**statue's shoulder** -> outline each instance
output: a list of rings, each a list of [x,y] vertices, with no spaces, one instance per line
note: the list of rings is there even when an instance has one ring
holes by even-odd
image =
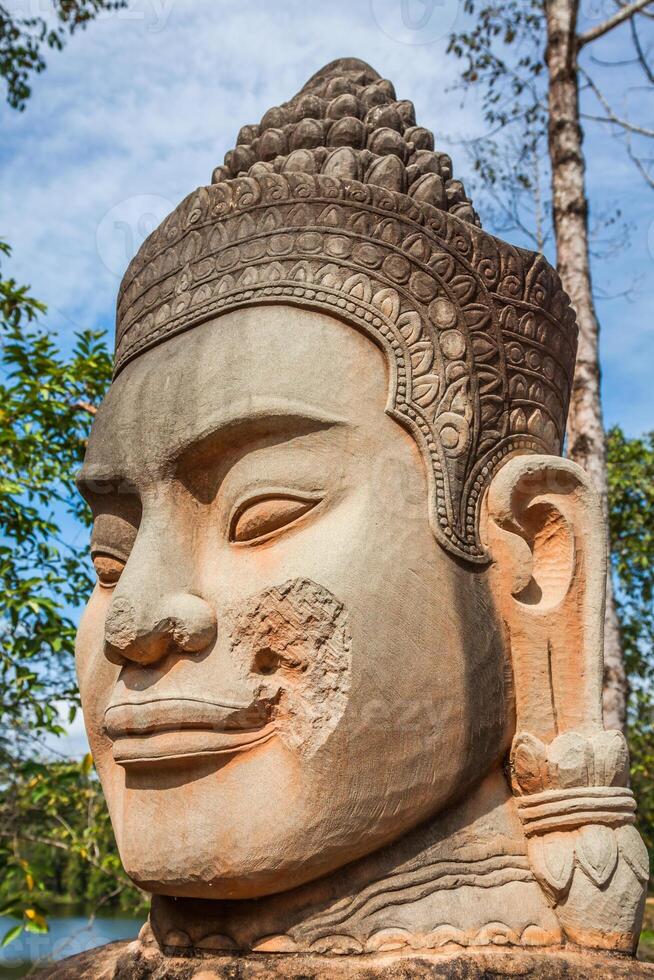
[[[150,980],[233,980],[237,977],[241,980],[348,980],[353,977],[362,980],[420,980],[428,978],[442,978],[446,980],[482,980],[486,978],[519,977],[531,980],[586,980],[598,977],[608,980],[654,980],[654,965],[623,956],[597,952],[480,949],[438,953],[433,955],[387,953],[359,956],[329,956],[306,954],[242,954],[194,957],[167,957],[134,941],[114,943],[68,958],[36,974],[37,980]]]

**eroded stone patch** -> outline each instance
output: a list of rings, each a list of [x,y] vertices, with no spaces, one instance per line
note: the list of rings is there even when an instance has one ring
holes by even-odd
[[[297,578],[253,596],[234,617],[230,633],[233,653],[246,665],[250,678],[255,680],[258,697],[272,703],[272,713],[279,726],[279,735],[288,745],[304,754],[312,755],[334,729],[345,709],[350,676],[351,638],[344,606],[330,591],[309,579]]]

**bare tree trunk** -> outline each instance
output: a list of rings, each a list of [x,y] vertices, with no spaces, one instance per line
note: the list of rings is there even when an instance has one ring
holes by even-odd
[[[549,128],[548,135],[553,187],[553,217],[559,274],[576,311],[580,332],[576,369],[568,421],[569,456],[588,472],[601,495],[605,513],[608,517],[606,443],[600,397],[600,374],[598,348],[599,328],[592,293],[588,237],[588,206],[585,188],[585,168],[579,112],[577,59],[577,26],[578,0],[545,0],[548,36],[546,57],[549,74]],[[607,728],[624,728],[627,696],[627,684],[611,579],[609,570],[604,645],[604,717]]]

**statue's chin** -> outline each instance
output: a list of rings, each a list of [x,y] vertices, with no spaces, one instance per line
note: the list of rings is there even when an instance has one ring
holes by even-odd
[[[352,740],[350,727],[341,737],[340,731],[314,756],[306,760],[274,738],[218,767],[213,760],[180,768],[160,765],[118,766],[111,760],[102,773],[124,868],[137,885],[152,894],[205,899],[256,898],[288,891],[332,873],[387,846],[424,821],[432,819],[452,804],[455,788],[464,784],[464,771],[456,743],[444,738],[438,743],[442,767],[434,767],[434,753],[423,751],[429,732],[407,732],[402,742],[369,731],[367,741],[359,740],[360,756],[347,756],[346,747]],[[364,760],[382,757],[379,741],[386,743],[387,766],[364,765]],[[387,784],[390,769],[397,774],[391,788]]]
[[[142,889],[153,894],[211,900],[259,898],[291,890],[337,872],[345,866],[375,853],[399,839],[417,823],[422,823],[430,814],[405,812],[402,819],[386,820],[384,829],[363,826],[351,820],[351,814],[336,812],[331,814],[329,847],[321,848],[319,843],[327,838],[327,828],[318,827],[308,830],[300,813],[295,824],[287,819],[281,827],[271,812],[267,834],[244,831],[245,816],[239,823],[216,820],[215,815],[221,808],[206,807],[206,814],[214,821],[205,834],[185,837],[180,832],[177,814],[160,812],[158,826],[149,825],[148,830],[139,832],[128,816],[122,827],[120,857],[127,874]],[[133,807],[132,816],[136,816],[137,808]]]
[[[215,852],[202,852],[202,847],[188,852],[176,845],[174,849],[170,847],[161,852],[140,849],[139,853],[121,852],[121,858],[126,871],[136,885],[149,893],[174,897],[214,900],[259,898],[290,890],[338,869],[352,859],[352,851],[344,851],[342,861],[334,860],[328,866],[316,863],[315,854],[306,853],[306,860],[294,868],[286,868],[282,857],[275,865],[275,853],[269,852],[267,865],[252,866],[251,855],[246,855],[241,863],[231,855],[229,870],[217,868],[219,859]]]
[[[253,880],[246,877],[231,877],[223,878],[219,877],[205,881],[192,882],[183,876],[183,869],[178,869],[181,878],[176,879],[169,877],[172,869],[166,868],[166,874],[162,871],[156,880],[141,879],[137,874],[130,873],[130,877],[138,887],[154,895],[160,895],[175,898],[200,899],[202,900],[255,899],[289,890],[299,883],[291,882],[283,888],[279,887],[280,881],[279,876],[273,874],[258,876]],[[267,883],[263,880],[267,877]]]

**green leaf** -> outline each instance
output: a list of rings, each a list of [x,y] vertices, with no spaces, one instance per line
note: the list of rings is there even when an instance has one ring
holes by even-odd
[[[21,935],[23,931],[23,924],[19,923],[8,930],[5,934],[0,944],[0,948],[4,948]]]

